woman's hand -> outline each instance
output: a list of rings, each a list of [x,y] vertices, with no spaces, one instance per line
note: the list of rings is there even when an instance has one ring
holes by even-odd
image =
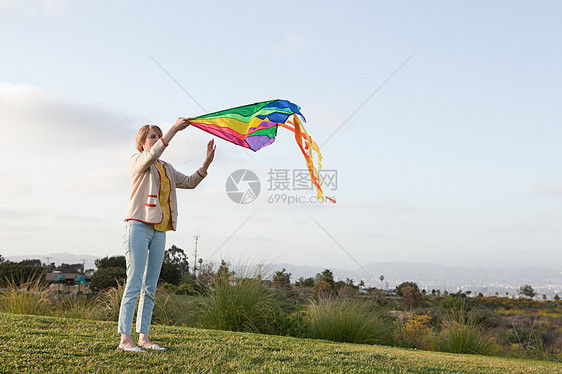
[[[169,143],[176,133],[186,128],[191,124],[190,120],[194,119],[192,118],[185,118],[181,117],[177,119],[175,123],[162,138],[162,139],[166,145],[169,144]]]
[[[185,118],[181,117],[177,119],[173,127],[178,131],[184,130],[186,128],[191,124],[190,121],[194,118]]]
[[[208,167],[212,162],[214,158],[216,147],[214,144],[214,139],[208,143],[207,147],[207,151],[206,158],[201,168],[203,172],[207,172]]]

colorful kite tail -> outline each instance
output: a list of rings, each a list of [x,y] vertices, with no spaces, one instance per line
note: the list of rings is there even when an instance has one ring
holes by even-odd
[[[324,201],[324,197],[333,203],[337,202],[333,199],[324,195],[321,186],[321,179],[318,170],[322,170],[322,163],[321,165],[322,156],[318,146],[306,131],[303,123],[297,114],[293,114],[292,118],[293,119],[279,125],[295,133],[295,139],[305,158],[311,180],[317,192],[317,197],[320,201]],[[313,152],[316,152],[318,164],[318,169],[314,166]],[[286,125],[290,123],[293,127]]]

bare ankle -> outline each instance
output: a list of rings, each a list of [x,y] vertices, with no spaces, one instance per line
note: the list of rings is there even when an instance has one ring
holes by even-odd
[[[152,343],[151,342],[148,336],[148,334],[142,333],[141,333],[139,335],[139,344],[143,345],[147,345]]]
[[[121,334],[121,339],[120,344],[124,346],[127,346],[134,345],[130,334]]]

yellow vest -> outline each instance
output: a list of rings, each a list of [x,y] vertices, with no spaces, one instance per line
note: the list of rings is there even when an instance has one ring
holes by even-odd
[[[170,181],[166,174],[165,170],[163,166],[159,160],[155,164],[158,169],[160,173],[161,179],[159,197],[159,204],[161,208],[162,212],[162,221],[154,226],[157,231],[167,231],[172,230],[171,222],[170,217],[170,202],[169,198],[170,194]]]

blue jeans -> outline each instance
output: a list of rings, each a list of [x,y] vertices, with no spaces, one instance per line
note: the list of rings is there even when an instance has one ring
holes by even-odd
[[[139,300],[136,323],[136,332],[148,334],[154,305],[154,296],[164,257],[165,249],[166,233],[155,230],[153,225],[130,220],[126,222],[126,231],[124,237],[124,245],[127,268],[127,277],[125,289],[121,302],[118,326],[118,332],[124,334],[131,334],[132,325],[137,299]]]

